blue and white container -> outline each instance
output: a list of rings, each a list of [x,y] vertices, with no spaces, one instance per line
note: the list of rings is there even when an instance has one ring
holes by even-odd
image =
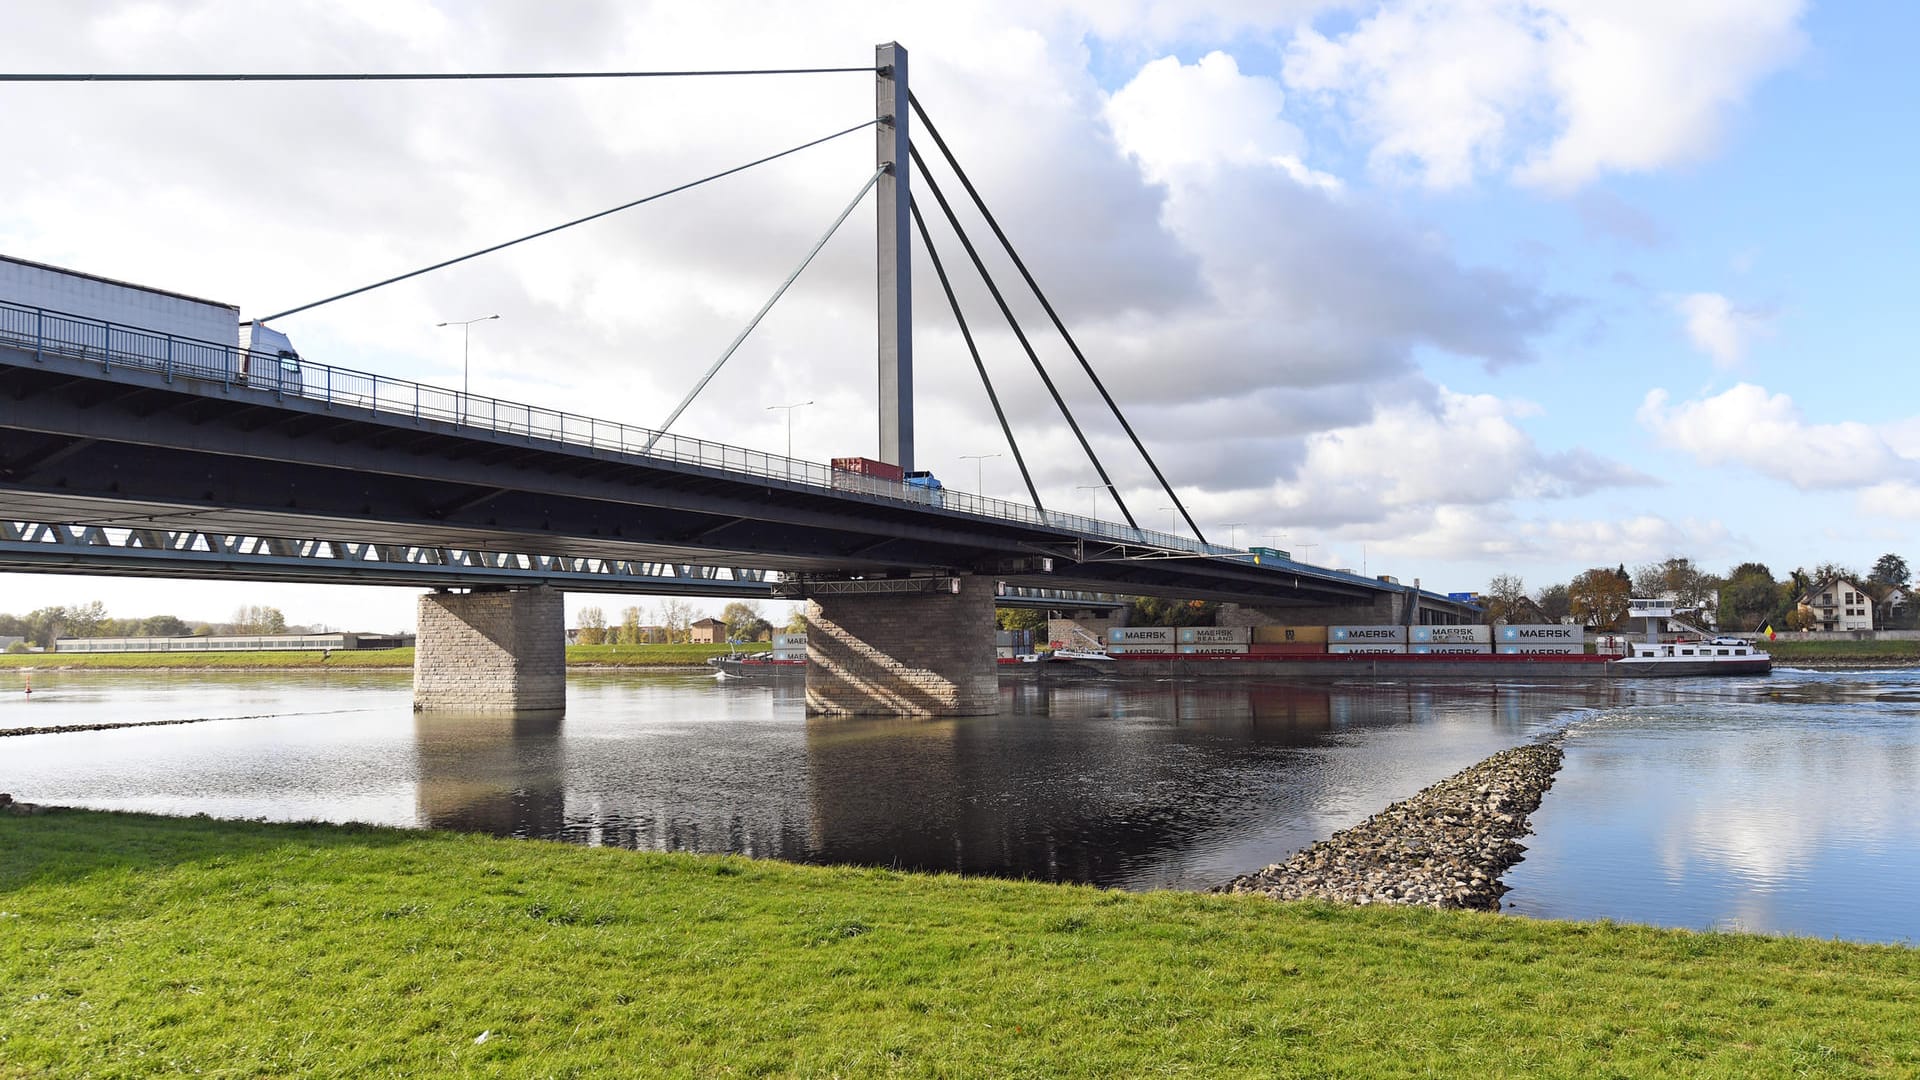
[[[1407,641],[1407,627],[1400,625],[1366,625],[1362,626],[1334,626],[1329,628],[1329,644],[1393,644],[1404,645]]]
[[[1492,627],[1482,624],[1461,625],[1417,625],[1411,628],[1410,642],[1416,643],[1478,644],[1484,646],[1491,643]]]
[[[1178,629],[1178,640],[1180,644],[1213,645],[1245,645],[1249,643],[1251,631],[1249,627],[1184,627]]]
[[[1177,641],[1176,629],[1169,627],[1111,627],[1108,632],[1109,645],[1126,646],[1137,652],[1156,651],[1173,652]],[[1147,648],[1150,646],[1162,646],[1158,650]]]

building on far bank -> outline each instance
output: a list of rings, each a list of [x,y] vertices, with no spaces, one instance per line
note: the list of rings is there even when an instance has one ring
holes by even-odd
[[[706,618],[692,623],[689,630],[691,644],[712,644],[725,642],[727,630],[725,621],[713,618]]]
[[[1798,601],[1798,609],[1808,630],[1831,631],[1874,630],[1874,604],[1867,592],[1851,579],[1833,578],[1813,585]]]
[[[1889,629],[1908,625],[1907,613],[1913,598],[1912,592],[1903,585],[1876,586],[1880,591],[1873,606],[1876,629]]]
[[[259,651],[346,651],[410,647],[415,644],[415,634],[328,633],[319,634],[190,636],[176,637],[105,637],[56,639],[51,651],[58,653],[207,652]]]

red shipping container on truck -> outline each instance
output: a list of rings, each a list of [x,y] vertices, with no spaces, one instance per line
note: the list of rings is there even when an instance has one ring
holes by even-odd
[[[901,466],[863,457],[844,457],[831,459],[831,463],[833,470],[849,472],[878,479],[899,482],[904,479],[904,471]]]

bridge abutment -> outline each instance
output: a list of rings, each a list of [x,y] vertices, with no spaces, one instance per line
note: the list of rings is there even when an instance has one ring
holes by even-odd
[[[414,707],[416,712],[557,712],[565,709],[565,629],[563,592],[547,587],[476,590],[468,593],[435,592],[424,595],[419,600],[414,678]]]
[[[962,716],[995,714],[999,709],[994,612],[995,582],[989,577],[958,577],[959,591],[818,594],[807,606],[807,707],[809,714]]]

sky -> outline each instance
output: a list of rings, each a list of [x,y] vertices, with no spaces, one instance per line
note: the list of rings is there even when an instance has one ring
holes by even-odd
[[[239,0],[24,0],[10,8],[0,71],[29,72],[632,70],[866,65],[884,40],[909,49],[911,85],[1209,540],[1280,547],[1309,562],[1465,592],[1507,573],[1538,590],[1590,568],[1686,556],[1714,572],[1757,559],[1777,574],[1830,562],[1867,569],[1885,551],[1920,562],[1920,409],[1904,371],[1920,328],[1910,289],[1920,237],[1910,57],[1920,6],[1766,0],[1019,1],[974,3],[288,2],[268,22]],[[870,74],[622,81],[0,85],[12,146],[0,191],[0,253],[238,304],[246,318],[270,314],[631,200],[870,119]],[[277,322],[309,360],[458,387],[462,333],[434,323],[499,314],[471,328],[471,390],[648,427],[660,424],[872,173],[872,135],[863,132],[617,216]],[[815,460],[877,452],[872,202],[854,215],[673,429],[715,441],[784,453],[791,432],[793,456]],[[219,620],[245,604],[273,604],[293,622],[385,631],[412,624],[412,590],[0,574],[0,612],[102,600],[112,614]],[[915,266],[917,460],[953,488],[1026,501],[1026,492],[929,266]],[[1048,507],[1119,517],[984,290],[969,277],[957,288]],[[1030,297],[1008,288],[1015,309],[1142,526],[1172,530],[1176,515]],[[959,244],[937,223],[933,237],[951,267]],[[614,611],[635,600],[572,596]]]

